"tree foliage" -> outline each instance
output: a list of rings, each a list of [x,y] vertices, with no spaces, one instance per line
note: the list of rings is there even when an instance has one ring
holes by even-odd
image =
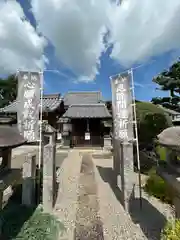
[[[176,96],[174,94],[175,92],[180,93],[180,62],[176,62],[166,71],[164,71],[155,78],[153,79],[153,83],[154,82],[159,85],[161,90],[166,91],[170,91],[170,96],[172,97]]]
[[[164,71],[160,74],[157,77],[153,78],[153,82],[159,85],[160,86],[160,90],[167,91],[169,91],[170,95],[170,97],[162,98],[154,98],[152,99],[152,103],[156,104],[160,104],[165,106],[171,109],[178,110],[180,110],[178,103],[180,102],[180,97],[174,93],[180,94],[180,61],[179,61],[175,63],[168,69],[169,70]]]
[[[17,77],[16,79],[15,75],[11,75],[9,76],[5,79],[0,79],[0,107],[3,107],[16,99],[17,93]]]
[[[164,110],[157,106],[151,103],[147,102],[137,102],[136,105],[137,122],[138,130],[138,135],[140,146],[140,147],[145,148],[147,147],[145,146],[151,145],[156,137],[160,132],[168,127],[172,126],[172,122],[168,115],[164,112]]]
[[[148,102],[144,102],[136,101],[136,112],[138,131],[138,135],[140,148],[146,148],[146,146],[154,144],[153,143],[155,137],[163,130],[168,127],[172,126],[172,122],[168,115],[165,113],[163,109],[159,107],[154,104]],[[109,101],[108,109],[111,111],[112,109],[112,105]]]

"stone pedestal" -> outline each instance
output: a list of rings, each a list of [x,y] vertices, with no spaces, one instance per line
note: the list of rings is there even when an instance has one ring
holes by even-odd
[[[35,187],[36,169],[36,156],[34,155],[28,154],[25,159],[25,161],[23,165],[23,176],[22,193],[22,204],[29,206],[30,205],[34,205],[35,203]]]
[[[157,169],[157,174],[161,177],[162,177],[165,182],[166,182],[169,187],[169,191],[170,191],[173,202],[175,208],[175,212],[176,218],[179,218],[180,220],[180,180],[177,176],[177,173],[174,171],[173,170],[171,166],[169,168],[161,166],[160,165]]]
[[[112,141],[110,137],[104,137],[104,148],[109,149],[112,147]]]
[[[56,177],[56,163],[55,159],[56,151],[56,145],[54,144],[49,144],[45,146],[44,147],[44,152],[43,157],[44,155],[43,164],[43,207],[44,211],[48,212],[52,211],[53,206],[54,202],[55,193]]]

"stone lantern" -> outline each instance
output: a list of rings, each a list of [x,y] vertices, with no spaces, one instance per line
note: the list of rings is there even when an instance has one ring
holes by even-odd
[[[1,116],[0,121],[0,155],[2,159],[0,167],[0,172],[1,170],[10,169],[11,167],[11,157],[12,149],[17,147],[23,145],[26,141],[23,136],[21,136],[18,130],[15,126],[12,126],[13,122],[13,119],[7,118],[2,118]]]
[[[180,218],[180,126],[175,126],[177,127],[172,127],[168,128],[163,131],[157,136],[157,140],[158,144],[164,147],[166,152],[166,160],[165,164],[159,164],[159,167],[157,168],[157,172],[164,180],[168,185],[170,190],[171,190],[173,201],[175,207],[176,215],[177,218]]]
[[[11,186],[22,177],[22,174],[20,169],[13,169],[11,168],[12,154],[12,149],[22,145],[27,141],[20,134],[17,128],[13,126],[12,127],[13,121],[14,120],[7,118],[2,118],[1,116],[0,121],[0,161],[1,159],[0,166],[0,209],[2,208],[3,198],[3,191],[9,187],[10,186]]]
[[[46,144],[50,144],[55,145],[56,144],[57,134],[57,130],[50,125],[46,122],[44,121],[42,125],[42,131],[43,139],[45,146]]]

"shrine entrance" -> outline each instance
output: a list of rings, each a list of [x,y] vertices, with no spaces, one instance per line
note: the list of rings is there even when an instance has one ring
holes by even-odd
[[[74,147],[89,146],[102,146],[103,144],[103,127],[101,121],[101,119],[90,119],[82,118],[80,119],[73,119],[71,120],[72,128],[72,144]]]

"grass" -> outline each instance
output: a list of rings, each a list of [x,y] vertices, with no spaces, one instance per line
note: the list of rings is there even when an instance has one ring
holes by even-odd
[[[161,234],[161,240],[179,240],[180,238],[180,220],[178,219],[175,219],[171,220],[167,222],[165,227]]]
[[[163,202],[170,204],[172,204],[172,199],[171,192],[170,192],[167,184],[161,177],[157,175],[156,170],[157,169],[153,168],[148,172],[149,177],[146,182],[145,187],[144,185],[144,190],[150,195],[155,197],[159,199]]]
[[[43,213],[41,208],[35,208],[37,209],[29,208],[25,207],[25,206],[14,204],[13,204],[9,207],[3,210],[1,215],[2,235],[1,239],[22,240],[58,240],[59,232],[61,232],[65,231],[63,224],[58,221],[55,217],[49,214],[45,213]]]

